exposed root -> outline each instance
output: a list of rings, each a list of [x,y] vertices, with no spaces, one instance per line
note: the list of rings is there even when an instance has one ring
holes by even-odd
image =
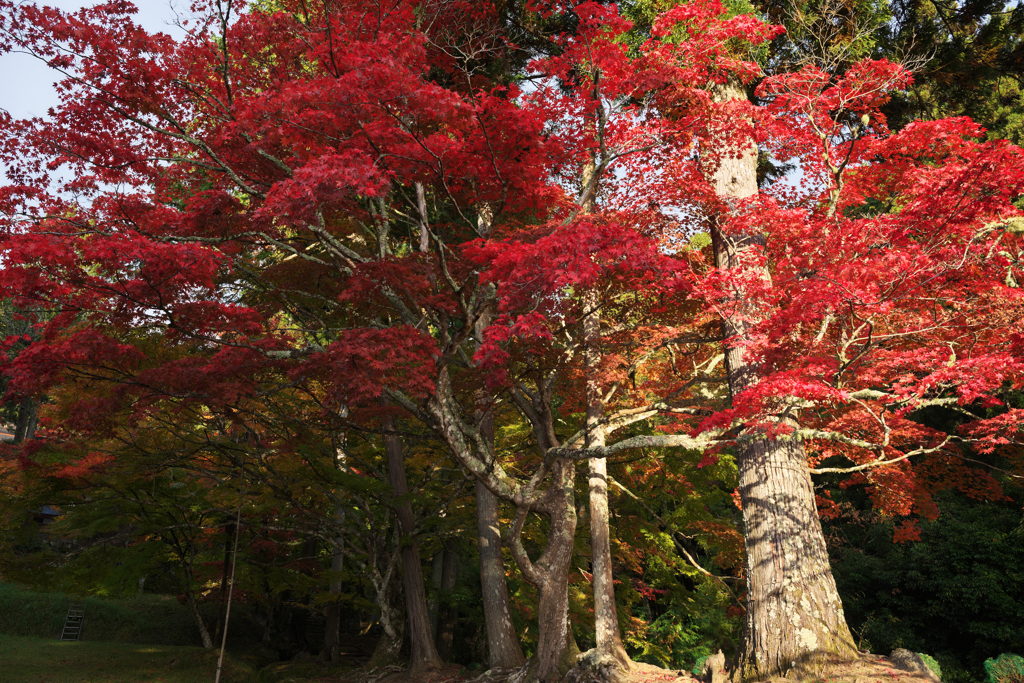
[[[627,673],[616,657],[610,653],[593,649],[579,656],[575,665],[568,671],[563,679],[565,683],[627,683],[628,679]]]
[[[405,672],[405,667],[394,665],[381,667],[372,669],[356,669],[339,676],[338,680],[343,683],[380,683],[385,679]]]

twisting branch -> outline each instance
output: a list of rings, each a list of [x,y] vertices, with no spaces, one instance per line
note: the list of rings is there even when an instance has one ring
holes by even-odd
[[[943,449],[953,437],[948,436],[938,445],[931,448],[919,448],[908,452],[895,458],[885,459],[881,456],[877,459],[871,462],[845,468],[815,468],[810,470],[811,474],[840,473],[850,473],[864,471],[876,467],[889,465],[903,461],[913,456],[932,453]]]

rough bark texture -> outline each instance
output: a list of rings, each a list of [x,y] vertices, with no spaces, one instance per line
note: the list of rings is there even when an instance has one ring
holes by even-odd
[[[568,617],[568,580],[577,520],[574,499],[574,485],[575,465],[569,460],[559,460],[552,464],[551,484],[545,496],[544,505],[550,521],[550,528],[544,551],[536,563],[531,562],[522,546],[519,534],[527,512],[519,510],[510,541],[510,545],[517,562],[526,579],[536,586],[539,592],[538,613],[539,636],[537,653],[527,666],[527,680],[559,681],[574,664],[579,651],[569,628]]]
[[[625,668],[629,669],[630,661],[622,643],[619,628],[614,587],[610,541],[607,464],[605,458],[591,458],[589,462],[589,507],[594,605],[596,650],[601,653],[611,655]],[[586,408],[587,447],[603,447],[606,441],[604,431],[600,423],[603,416],[604,399],[598,375],[601,358],[600,297],[596,292],[587,292],[584,303],[586,313],[583,321],[585,352],[587,410]]]
[[[481,482],[476,481],[477,524],[482,598],[487,635],[489,668],[512,668],[522,666],[526,660],[515,632],[510,613],[510,604],[501,547],[498,500]]]
[[[475,486],[476,499],[478,543],[482,599],[487,637],[488,663],[490,668],[511,668],[523,666],[526,661],[512,622],[507,584],[502,553],[499,513],[499,499],[478,479]],[[482,395],[478,401],[478,414],[483,434],[493,453],[495,438],[493,413]],[[478,349],[490,319],[490,315],[483,315],[476,324],[475,333]]]
[[[741,659],[741,671],[745,677],[758,678],[784,673],[816,651],[854,655],[855,649],[831,571],[817,510],[803,446],[799,441],[757,438],[742,447],[739,454],[740,489],[744,520],[748,581],[745,645]]]
[[[744,642],[737,671],[744,680],[785,674],[792,666],[819,651],[852,655],[855,650],[831,572],[802,442],[791,438],[767,439],[747,429],[737,448],[747,563],[747,606]],[[743,314],[748,322],[727,318],[722,322],[726,337],[733,340],[725,355],[731,394],[735,395],[758,381],[760,368],[743,354],[743,342],[749,325],[771,313],[767,310],[759,310],[757,302],[747,302]],[[757,152],[752,142],[740,155],[726,157],[711,176],[719,196],[729,200],[747,197],[757,193],[756,176]],[[756,234],[724,235],[719,229],[712,232],[717,267],[747,269],[749,275],[765,279],[771,278],[768,269],[749,270],[753,267],[743,261],[744,251],[764,243],[764,237]],[[733,83],[720,87],[715,97],[721,101],[744,99],[745,95],[741,87]],[[736,301],[746,301],[743,291],[732,292]]]
[[[629,676],[617,658],[611,653],[595,648],[577,658],[577,664],[564,676],[563,683],[627,683]]]
[[[406,609],[411,646],[409,669],[410,674],[444,665],[432,640],[426,595],[412,509],[409,503],[405,502],[394,506],[403,540],[401,552]],[[390,483],[397,499],[408,495],[403,448],[399,437],[388,433],[384,437]],[[385,429],[394,430],[394,420],[386,420]]]

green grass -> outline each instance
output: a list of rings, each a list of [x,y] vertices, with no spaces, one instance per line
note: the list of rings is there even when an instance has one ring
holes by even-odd
[[[131,599],[111,599],[87,598],[79,601],[84,603],[86,612],[82,635],[82,641],[108,641],[137,644],[189,646],[202,644],[192,615],[172,596],[158,595],[142,595]],[[64,594],[31,591],[9,584],[0,583],[0,634],[58,639],[72,598]],[[228,648],[251,649],[257,642],[251,642],[262,631],[252,622],[247,606],[235,605],[232,610],[232,624],[229,630]],[[207,626],[213,628],[219,607],[214,604],[203,604]]]
[[[1,680],[20,683],[212,683],[216,667],[217,651],[193,647],[146,645],[104,642],[61,642],[53,638],[45,639],[20,636],[2,635],[0,641]],[[226,656],[221,678],[222,683],[250,683],[258,679],[253,665]]]

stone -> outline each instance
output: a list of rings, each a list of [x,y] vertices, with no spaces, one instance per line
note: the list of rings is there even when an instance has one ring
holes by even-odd
[[[899,648],[892,651],[888,658],[889,662],[896,668],[930,679],[936,683],[940,683],[941,679],[927,666],[919,655],[903,648]]]
[[[703,683],[728,683],[729,678],[726,672],[726,657],[720,649],[715,655],[708,657],[705,661],[699,677]]]

